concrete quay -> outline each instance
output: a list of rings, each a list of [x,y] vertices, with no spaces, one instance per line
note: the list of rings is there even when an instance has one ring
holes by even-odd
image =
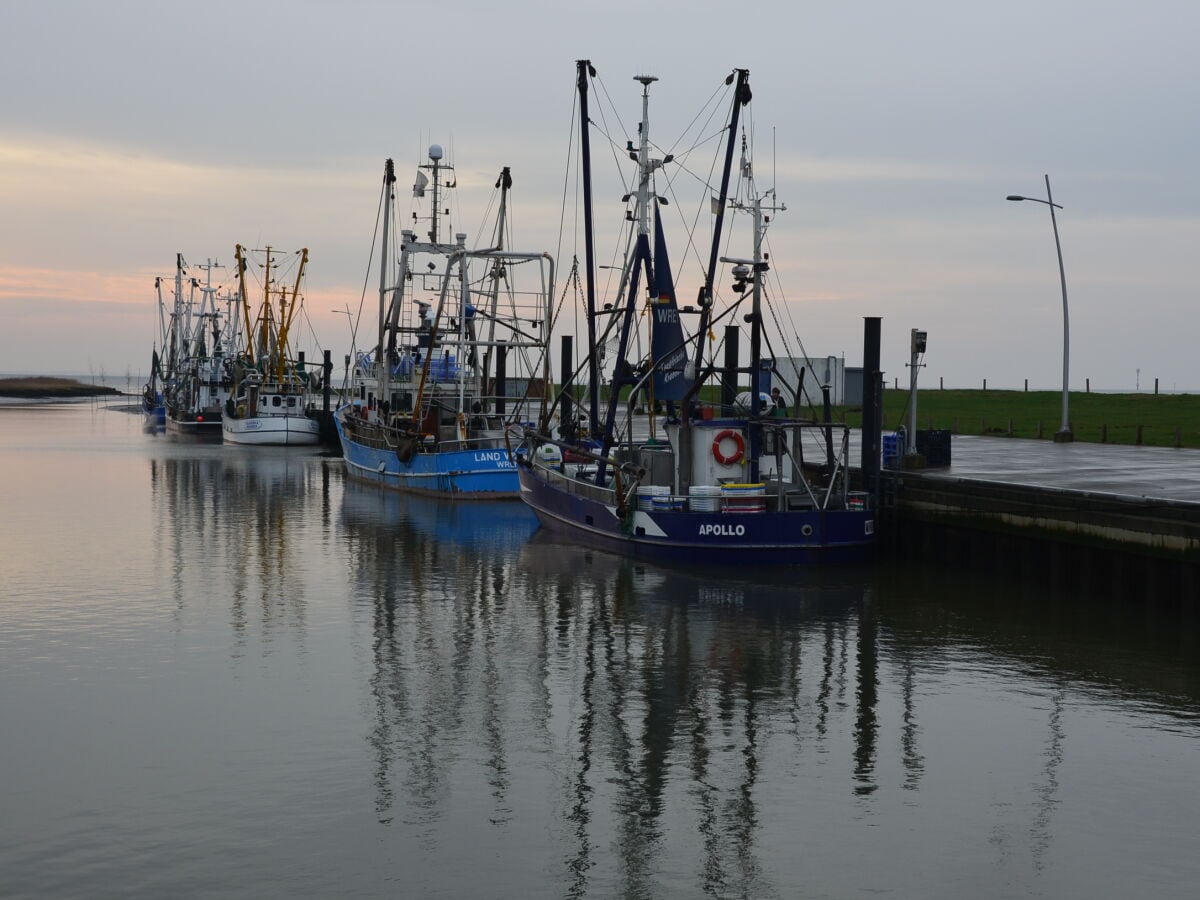
[[[881,539],[890,549],[936,556],[943,553],[993,563],[999,568],[1016,567],[1051,572],[1069,581],[1094,581],[1119,588],[1153,584],[1190,594],[1189,603],[1200,597],[1200,451],[967,436],[955,436],[951,443],[951,467],[934,469],[887,469],[880,474]]]

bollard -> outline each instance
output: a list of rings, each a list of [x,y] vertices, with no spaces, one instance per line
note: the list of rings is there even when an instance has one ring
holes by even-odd
[[[1043,436],[1043,422],[1039,420],[1037,424],[1037,438],[1042,440]]]
[[[1102,424],[1101,428],[1100,443],[1107,443],[1107,424]]]
[[[939,377],[939,390],[944,390],[944,377]]]
[[[1159,393],[1159,378],[1155,377],[1155,382],[1154,393],[1156,397]]]
[[[1027,377],[1024,381],[1024,392],[1028,393],[1028,380]]]
[[[1013,436],[1014,431],[1013,424],[1013,419],[1009,417],[1008,424],[1008,429],[1007,433],[1009,437]]]
[[[1090,378],[1086,378],[1088,379],[1085,379],[1085,393],[1090,393]]]
[[[1176,427],[1175,432],[1175,439],[1174,446],[1176,449],[1180,449],[1182,445],[1182,430],[1180,427]]]
[[[1140,447],[1143,443],[1143,426],[1140,424],[1136,426],[1136,444]]]
[[[987,382],[986,378],[984,378],[982,384],[982,388],[985,392],[987,389]]]

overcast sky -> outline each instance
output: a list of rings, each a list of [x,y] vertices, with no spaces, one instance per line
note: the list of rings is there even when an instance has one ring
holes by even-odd
[[[514,226],[522,248],[555,250],[573,102],[574,59],[590,58],[628,127],[640,108],[635,73],[654,73],[654,135],[667,144],[735,66],[750,68],[759,151],[773,132],[778,189],[789,210],[776,219],[771,241],[791,313],[808,353],[861,361],[863,316],[882,316],[885,377],[905,381],[909,329],[929,331],[925,385],[1061,387],[1062,302],[1050,219],[1045,205],[1005,202],[1006,194],[1044,195],[1047,172],[1057,201],[1070,304],[1072,389],[1142,389],[1200,390],[1200,262],[1200,62],[1200,4],[1192,0],[1052,0],[865,2],[539,2],[423,4],[369,0],[175,3],[134,0],[3,0],[0,17],[0,372],[145,374],[155,333],[154,275],[171,275],[175,253],[232,264],[234,243],[310,250],[307,309],[322,343],[338,358],[349,349],[348,318],[333,310],[358,307],[370,252],[383,159],[394,156],[402,187],[432,140],[452,147],[467,231],[474,228],[501,165],[514,169]],[[597,216],[620,218],[620,196],[597,196]]]

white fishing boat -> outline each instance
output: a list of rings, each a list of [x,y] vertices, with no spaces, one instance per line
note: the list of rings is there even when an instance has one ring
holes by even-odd
[[[279,285],[275,273],[281,254],[270,246],[264,249],[262,296],[258,311],[252,311],[247,279],[248,251],[240,244],[236,246],[240,308],[245,328],[241,349],[232,366],[232,390],[226,402],[222,422],[223,440],[228,443],[252,445],[311,446],[320,442],[320,424],[313,415],[308,374],[289,352],[289,337],[303,298],[302,286],[308,259],[308,249],[299,250],[295,281],[290,294],[286,285]]]

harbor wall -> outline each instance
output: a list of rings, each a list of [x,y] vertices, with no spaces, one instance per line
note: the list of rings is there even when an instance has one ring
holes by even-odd
[[[1091,590],[1104,595],[1153,596],[1160,601],[1200,604],[1200,504],[959,479],[908,472],[881,473],[879,538],[883,552],[966,565],[988,571],[1005,572]]]

